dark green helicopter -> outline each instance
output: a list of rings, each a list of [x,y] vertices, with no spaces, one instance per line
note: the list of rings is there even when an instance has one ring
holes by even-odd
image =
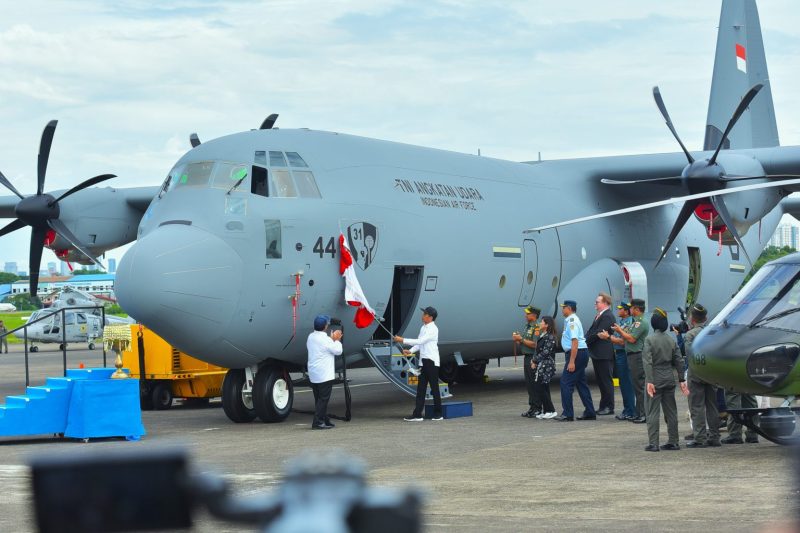
[[[694,374],[707,381],[737,392],[786,398],[781,407],[728,410],[740,422],[769,440],[781,444],[800,443],[800,437],[795,436],[796,414],[800,408],[792,406],[800,393],[800,366],[798,360],[800,353],[800,252],[767,263],[756,274],[722,310],[693,342],[693,354],[689,362]]]

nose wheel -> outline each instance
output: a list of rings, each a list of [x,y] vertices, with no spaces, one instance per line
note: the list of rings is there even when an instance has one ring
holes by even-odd
[[[265,423],[281,422],[287,418],[291,411],[293,403],[293,386],[289,374],[284,368],[274,365],[264,365],[257,372],[253,389],[253,401],[256,414]]]

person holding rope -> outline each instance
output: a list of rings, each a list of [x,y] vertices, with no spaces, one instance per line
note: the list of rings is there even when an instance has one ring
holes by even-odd
[[[426,395],[426,390],[429,383],[434,401],[434,407],[432,420],[438,421],[443,419],[441,396],[439,388],[438,369],[440,361],[438,346],[438,328],[435,323],[438,313],[435,308],[429,306],[421,309],[423,325],[420,330],[419,338],[413,339],[395,336],[393,340],[398,343],[412,345],[411,350],[403,350],[404,355],[419,352],[420,358],[420,374],[418,379],[415,409],[409,417],[404,418],[405,421],[414,422],[422,421]]]
[[[342,354],[343,348],[341,343],[342,331],[338,330],[332,331],[329,337],[326,331],[332,319],[327,315],[318,315],[314,320],[314,330],[307,338],[308,364],[308,374],[315,400],[315,413],[311,429],[318,430],[330,429],[335,427],[327,413],[327,408],[335,378],[335,357]]]

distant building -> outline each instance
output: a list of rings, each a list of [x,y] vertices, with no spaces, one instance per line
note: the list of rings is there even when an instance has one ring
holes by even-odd
[[[108,272],[112,274],[116,272],[116,259],[112,258],[111,258],[109,259],[108,260]]]
[[[59,272],[61,276],[66,276],[70,275],[71,271],[70,272],[69,266],[65,261],[61,261],[60,264],[60,272]]]
[[[52,276],[57,274],[57,270],[56,263],[54,262],[48,262],[47,265],[47,269],[48,273]]]
[[[773,236],[770,240],[770,245],[780,248],[788,246],[795,250],[800,250],[800,227],[789,224],[780,224],[777,228]]]
[[[16,262],[6,262],[4,266],[4,272],[8,273],[17,274],[18,270],[18,267]]]
[[[45,295],[56,290],[69,286],[89,293],[96,296],[102,296],[114,298],[114,288],[115,274],[83,274],[85,275],[65,276],[44,276],[40,278],[38,291],[39,295]],[[20,280],[12,284],[11,294],[21,294],[29,292],[29,280]]]

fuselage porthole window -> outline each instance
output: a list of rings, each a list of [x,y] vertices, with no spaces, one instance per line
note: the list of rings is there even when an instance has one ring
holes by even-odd
[[[282,258],[281,237],[281,227],[280,220],[268,220],[264,220],[266,243],[266,257],[270,259]]]
[[[300,197],[307,198],[321,198],[321,196],[314,177],[312,171],[303,171],[293,170],[292,172],[297,189]]]
[[[266,197],[269,196],[268,185],[268,172],[266,168],[257,165],[253,165],[251,175],[251,193],[257,195]]]
[[[301,156],[296,152],[286,152],[286,156],[288,160],[291,167],[299,167],[304,168],[308,167],[308,166]]]
[[[286,159],[281,151],[269,151],[270,167],[287,167]]]

